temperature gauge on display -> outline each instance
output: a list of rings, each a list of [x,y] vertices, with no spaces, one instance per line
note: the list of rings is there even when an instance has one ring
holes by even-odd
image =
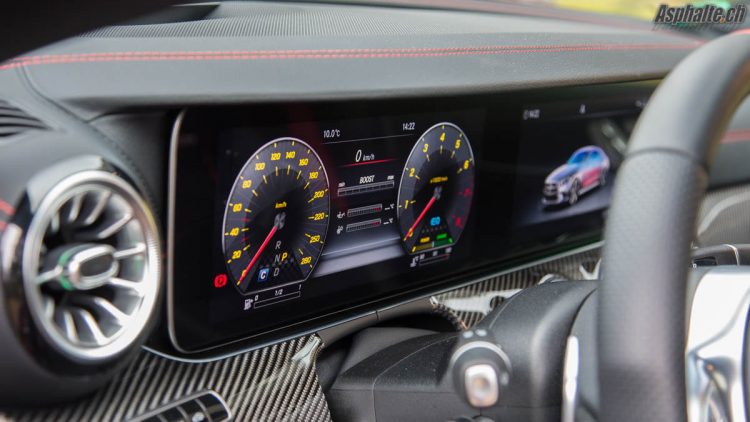
[[[237,288],[244,294],[278,287],[306,280],[317,263],[326,237],[330,208],[328,178],[320,159],[313,149],[303,141],[293,138],[281,138],[270,142],[258,149],[245,164],[235,181],[226,206],[223,228],[223,249],[227,267]]]
[[[474,187],[474,158],[470,143],[463,131],[455,125],[446,122],[434,125],[422,135],[412,149],[405,166],[398,191],[398,208],[397,213],[403,244],[408,253],[415,254],[447,247],[456,243],[463,232],[471,205]]]

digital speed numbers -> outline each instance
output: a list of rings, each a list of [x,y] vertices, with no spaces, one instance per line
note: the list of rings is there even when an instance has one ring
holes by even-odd
[[[223,229],[223,250],[228,270],[237,288],[243,293],[255,292],[306,280],[318,261],[326,238],[330,209],[328,177],[320,159],[314,150],[306,143],[298,139],[285,137],[269,142],[254,153],[246,163],[235,180],[225,210]]]

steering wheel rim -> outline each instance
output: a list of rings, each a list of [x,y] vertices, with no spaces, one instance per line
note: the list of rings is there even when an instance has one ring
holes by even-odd
[[[685,362],[687,291],[690,245],[694,235],[698,206],[707,186],[708,172],[715,150],[734,112],[750,90],[750,31],[739,31],[704,45],[684,59],[659,86],[641,116],[632,135],[626,158],[619,170],[606,228],[602,266],[603,279],[599,288],[598,319],[598,352],[601,420],[680,421],[687,420],[685,374]]]

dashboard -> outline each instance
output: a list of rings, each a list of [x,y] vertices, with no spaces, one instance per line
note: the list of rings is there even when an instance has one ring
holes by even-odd
[[[169,331],[174,344],[184,352],[199,351],[241,338],[273,339],[290,331],[305,331],[382,306],[383,298],[406,297],[420,289],[464,281],[467,275],[527,252],[537,244],[566,244],[598,235],[603,210],[607,208],[613,178],[635,121],[655,83],[634,83],[541,93],[418,101],[279,105],[270,107],[185,108],[176,119],[171,150],[170,209],[173,254],[170,294]]]
[[[471,327],[503,300],[548,278],[596,278],[603,223],[629,134],[660,79],[704,40],[630,21],[570,13],[570,18],[520,12],[529,8],[484,2],[463,2],[477,10],[435,10],[357,5],[230,1],[182,6],[144,20],[98,29],[0,63],[0,293],[0,337],[5,341],[0,356],[0,418],[135,420],[173,402],[177,407],[223,401],[234,418],[327,420],[325,368],[316,368],[318,352],[336,350],[338,339],[393,318],[430,318],[429,323]],[[750,151],[746,105],[718,153],[711,188],[734,185],[750,180],[750,168],[740,162]]]

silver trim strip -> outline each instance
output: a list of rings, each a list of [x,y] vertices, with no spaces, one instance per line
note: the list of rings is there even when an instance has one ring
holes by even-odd
[[[561,422],[574,422],[578,399],[578,384],[579,362],[580,357],[579,352],[579,342],[576,336],[568,336],[567,343],[565,352],[564,363],[562,401],[561,408],[562,406]]]
[[[733,252],[735,256],[736,261],[736,265],[742,265],[741,262],[740,254],[738,248],[733,245],[729,244],[725,244],[725,246],[729,247]]]
[[[174,269],[173,264],[175,231],[174,233],[175,215],[176,191],[177,136],[178,138],[187,109],[182,109],[175,120],[172,131],[170,141],[168,164],[168,182],[167,225],[167,243],[166,247],[167,251],[166,273],[167,279],[167,319],[168,335],[173,346],[179,351],[183,353],[189,353],[180,347],[175,335],[174,320],[174,300],[173,281]]]
[[[477,348],[484,348],[493,352],[504,362],[508,371],[511,372],[510,360],[500,346],[489,341],[482,340],[468,342],[459,347],[453,354],[450,360],[449,366],[453,366],[456,362],[464,353]]]

